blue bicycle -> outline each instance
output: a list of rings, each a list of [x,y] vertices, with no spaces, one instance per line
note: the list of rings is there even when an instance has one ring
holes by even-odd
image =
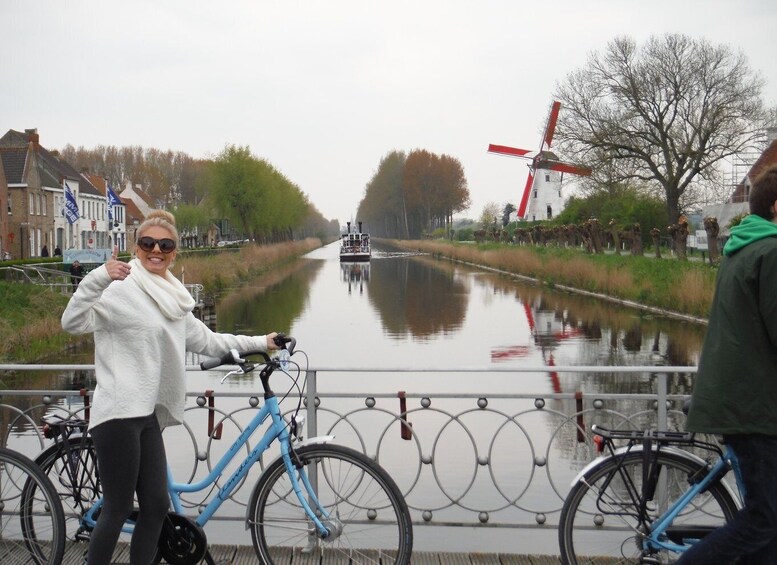
[[[593,461],[578,474],[565,501],[559,520],[559,538],[562,563],[569,565],[605,563],[661,564],[674,562],[680,554],[711,531],[729,521],[739,509],[739,501],[745,497],[735,455],[728,446],[704,441],[691,433],[648,430],[609,430],[592,425],[592,432],[600,453],[607,449],[607,454]],[[739,499],[723,478],[733,468],[739,494]]]
[[[234,442],[202,480],[192,483],[176,482],[169,472],[168,483],[172,510],[168,515],[159,543],[158,559],[174,565],[194,565],[203,559],[212,564],[203,528],[246,477],[274,441],[280,444],[280,456],[263,470],[254,486],[248,501],[245,520],[259,561],[266,564],[287,563],[300,554],[335,563],[384,563],[406,564],[410,562],[413,540],[412,522],[403,495],[391,477],[375,462],[363,454],[347,447],[330,444],[331,436],[303,440],[298,414],[302,403],[284,420],[278,399],[268,383],[275,370],[294,375],[295,386],[302,371],[292,358],[297,341],[281,336],[277,342],[283,348],[276,359],[261,351],[231,352],[221,358],[203,362],[200,367],[205,370],[224,365],[238,365],[223,378],[249,374],[261,366],[259,375],[264,392],[264,402]],[[101,505],[99,477],[91,437],[83,432],[83,422],[48,422],[49,435],[57,438],[55,444],[40,455],[36,461],[58,487],[71,523],[68,529],[74,539],[86,540],[98,519]],[[183,495],[211,489],[215,492],[194,520],[184,515]],[[269,418],[271,422],[258,443],[227,477],[223,477],[226,469],[255,432]],[[259,364],[248,360],[261,357]]]

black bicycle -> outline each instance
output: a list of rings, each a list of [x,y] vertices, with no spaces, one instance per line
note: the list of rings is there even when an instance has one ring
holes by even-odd
[[[62,561],[65,545],[65,526],[63,509],[57,493],[50,481],[33,461],[21,454],[6,448],[0,448],[0,562],[4,565],[30,564],[41,565],[59,565]]]
[[[732,519],[738,510],[743,486],[739,475],[737,460],[729,446],[706,441],[691,433],[649,430],[609,430],[592,425],[592,432],[603,456],[593,461],[577,476],[565,501],[559,521],[559,537],[561,560],[564,565],[628,563],[632,564],[655,565],[674,562],[682,553],[709,533]],[[739,493],[735,492],[723,478],[733,468]]]

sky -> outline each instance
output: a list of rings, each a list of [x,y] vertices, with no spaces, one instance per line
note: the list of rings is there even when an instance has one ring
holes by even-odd
[[[388,152],[420,149],[457,158],[464,167],[472,203],[469,209],[455,216],[477,219],[488,202],[517,205],[528,173],[525,161],[487,153],[488,143],[538,149],[556,85],[617,36],[629,36],[640,44],[652,35],[682,33],[741,50],[766,81],[764,101],[777,106],[777,3],[773,0],[561,0],[531,3],[519,0],[397,0],[379,2],[367,0],[227,0],[220,2],[193,0],[39,0],[0,0],[0,130],[37,128],[42,146],[54,150],[65,146],[132,145],[184,152],[194,158],[216,157],[227,145],[248,146],[254,155],[267,160],[302,190],[326,219],[352,220],[369,181]]]

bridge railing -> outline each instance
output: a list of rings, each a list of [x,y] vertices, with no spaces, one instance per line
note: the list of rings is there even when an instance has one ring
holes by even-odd
[[[299,407],[306,416],[307,436],[335,435],[335,441],[362,451],[385,467],[405,494],[415,524],[422,526],[481,528],[506,531],[553,530],[573,477],[597,455],[589,432],[591,424],[634,429],[682,429],[685,418],[681,410],[695,367],[654,367],[544,366],[476,369],[448,368],[429,370],[316,368],[303,373],[305,382],[272,381],[287,417]],[[190,365],[190,387],[203,384],[202,391],[188,393],[185,424],[164,431],[168,455],[176,480],[201,478],[239,434],[262,399],[259,381],[235,381],[213,392],[204,389],[224,372],[204,372]],[[57,413],[84,417],[89,412],[91,392],[83,390],[2,390],[0,402],[0,436],[7,445],[33,455],[46,446],[37,426],[43,414]],[[28,371],[61,373],[62,381],[93,372],[93,365],[0,365],[0,376]],[[246,504],[259,469],[255,469],[233,498],[232,505],[219,515],[220,519],[244,521]],[[200,507],[207,494],[188,500],[192,514]],[[262,467],[277,456],[277,450],[263,458]]]

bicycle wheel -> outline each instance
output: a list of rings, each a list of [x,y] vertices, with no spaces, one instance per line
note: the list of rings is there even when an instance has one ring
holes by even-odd
[[[65,515],[66,533],[68,539],[73,540],[81,530],[81,516],[102,496],[93,441],[89,435],[85,437],[73,437],[59,441],[42,452],[35,460],[45,475],[50,479],[62,502]]]
[[[7,565],[26,564],[33,563],[37,565],[58,565],[62,561],[65,541],[63,509],[53,486],[32,460],[18,453],[4,448],[0,448],[0,563]]]
[[[643,553],[642,540],[644,527],[639,523],[634,493],[640,496],[643,480],[643,455],[641,450],[593,468],[572,488],[565,501],[559,520],[559,539],[562,562],[566,565],[606,563],[639,563]],[[737,513],[737,505],[724,485],[719,480],[690,501],[680,513],[667,533],[672,540],[679,544],[685,539],[701,536],[703,532],[722,525]],[[647,506],[648,524],[689,488],[689,477],[699,471],[704,472],[701,464],[687,457],[670,452],[658,454],[658,486],[654,498]],[[662,551],[651,555],[658,563],[669,563],[678,558],[678,554]]]
[[[310,551],[322,555],[326,563],[384,563],[409,564],[413,540],[412,525],[409,512],[401,492],[388,474],[377,464],[362,454],[346,447],[331,445],[309,445],[295,451],[303,465],[296,472],[301,481],[304,474],[313,484],[318,483],[317,495],[322,507],[329,517],[320,517],[332,533],[326,540],[315,535],[309,520],[294,492],[282,459],[277,459],[264,472],[255,486],[248,504],[249,518],[253,544],[260,562],[267,564],[289,562],[291,556]]]

